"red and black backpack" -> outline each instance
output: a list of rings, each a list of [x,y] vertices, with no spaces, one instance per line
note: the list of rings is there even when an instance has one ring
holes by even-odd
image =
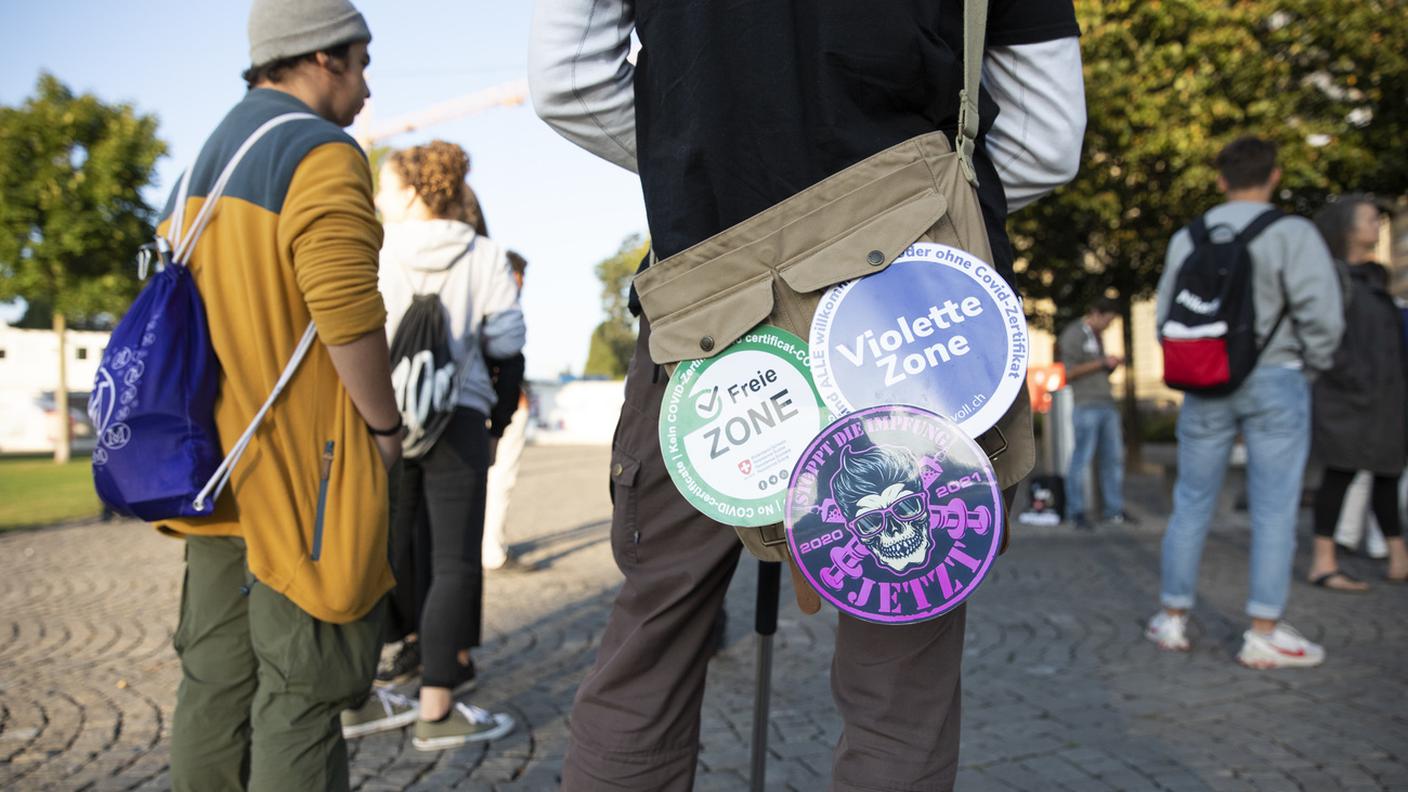
[[[1164,382],[1171,388],[1204,395],[1225,395],[1236,390],[1252,371],[1265,345],[1257,342],[1251,259],[1248,247],[1251,241],[1284,214],[1274,207],[1263,212],[1239,232],[1225,224],[1209,228],[1201,215],[1187,226],[1194,249],[1183,262],[1175,281],[1169,310],[1158,330],[1164,355]],[[1274,336],[1285,316],[1284,307],[1266,340]]]

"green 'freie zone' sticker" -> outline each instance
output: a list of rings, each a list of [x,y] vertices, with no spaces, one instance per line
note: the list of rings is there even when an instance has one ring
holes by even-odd
[[[781,522],[791,470],[810,442],[829,421],[829,415],[811,380],[808,346],[799,337],[774,326],[762,324],[713,358],[682,362],[673,373],[662,405],[659,427],[661,449],[667,469],[680,492],[698,510],[721,523],[738,526],[761,526]]]

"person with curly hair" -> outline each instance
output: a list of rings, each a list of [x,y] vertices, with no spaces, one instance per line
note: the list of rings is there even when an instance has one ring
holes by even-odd
[[[382,166],[376,202],[385,226],[385,241],[381,251],[380,286],[388,311],[387,335],[392,338],[415,298],[437,294],[444,311],[457,386],[453,416],[428,451],[404,461],[392,507],[393,567],[398,582],[391,609],[391,639],[401,641],[401,648],[377,674],[380,686],[364,708],[344,713],[344,733],[354,737],[415,723],[413,745],[419,750],[438,750],[502,736],[514,728],[513,718],[454,700],[473,686],[476,674],[469,651],[480,644],[483,583],[481,548],[485,514],[486,476],[491,462],[489,416],[498,398],[489,370],[496,361],[519,356],[526,336],[517,290],[505,250],[482,234],[483,216],[466,183],[470,159],[460,146],[439,140],[393,153]],[[419,705],[398,693],[397,685],[408,684],[420,673]]]

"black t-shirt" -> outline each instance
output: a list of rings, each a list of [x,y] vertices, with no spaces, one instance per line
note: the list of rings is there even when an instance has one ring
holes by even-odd
[[[670,256],[791,196],[826,177],[896,143],[937,130],[955,133],[962,80],[962,1],[953,0],[635,0],[636,29],[643,45],[634,79],[638,158],[653,246],[659,258]],[[990,47],[1034,43],[1079,35],[1071,0],[995,0],[990,3],[987,43]],[[983,149],[980,133],[977,162],[981,199],[998,269],[1010,273],[1013,255],[1005,232],[1006,202],[1001,184]],[[982,134],[991,126],[998,108],[984,90],[980,102]]]

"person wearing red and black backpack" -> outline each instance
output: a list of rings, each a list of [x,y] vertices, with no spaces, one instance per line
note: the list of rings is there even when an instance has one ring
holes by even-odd
[[[1158,289],[1157,318],[1165,353],[1166,383],[1186,391],[1178,422],[1178,472],[1173,511],[1163,540],[1161,610],[1151,619],[1145,635],[1166,650],[1188,650],[1187,615],[1194,603],[1201,553],[1233,444],[1240,433],[1248,450],[1247,473],[1252,530],[1249,597],[1245,608],[1251,622],[1237,660],[1255,668],[1319,665],[1325,651],[1281,621],[1289,590],[1302,474],[1310,443],[1310,385],[1316,373],[1330,368],[1344,327],[1340,285],[1330,254],[1312,222],[1302,217],[1282,214],[1269,203],[1281,178],[1275,143],[1248,135],[1227,145],[1217,157],[1218,186],[1228,200],[1206,212],[1172,237]]]

